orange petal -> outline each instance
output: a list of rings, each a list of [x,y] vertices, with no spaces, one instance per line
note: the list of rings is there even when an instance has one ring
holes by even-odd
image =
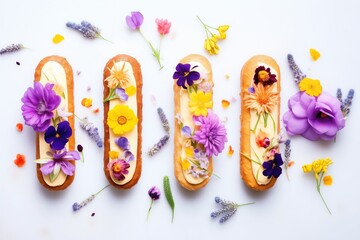
[[[228,156],[232,156],[234,152],[234,151],[231,145],[229,145],[228,152]]]
[[[21,123],[17,123],[16,126],[17,131],[22,132],[23,130],[23,124]]]
[[[230,103],[229,101],[223,99],[222,102],[222,107],[225,108],[229,107]]]
[[[52,40],[54,44],[57,44],[63,41],[64,40],[64,36],[60,35],[61,34],[56,34],[53,38]]]
[[[83,98],[81,102],[82,106],[87,107],[85,108],[90,108],[92,105],[92,99],[90,98]]]
[[[14,161],[15,165],[19,166],[17,167],[22,167],[24,166],[26,162],[25,155],[19,154],[18,155],[17,153],[16,158]]]
[[[99,113],[100,109],[99,111],[99,108],[97,108],[93,110],[93,113]]]
[[[324,184],[327,186],[331,186],[333,182],[332,176],[330,175],[328,175],[324,177],[323,180]]]
[[[313,60],[315,61],[319,59],[320,55],[320,54],[316,49],[310,48],[310,54]]]
[[[288,168],[294,165],[294,161],[291,161],[287,163],[287,166]]]

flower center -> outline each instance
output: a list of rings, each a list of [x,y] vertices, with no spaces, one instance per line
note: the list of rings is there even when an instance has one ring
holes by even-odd
[[[123,125],[127,123],[127,118],[124,116],[119,116],[117,120],[117,122],[121,125]]]
[[[46,110],[46,107],[44,102],[42,101],[40,101],[37,106],[36,110],[39,115],[42,114],[44,114]]]
[[[267,71],[263,70],[261,70],[260,72],[259,70],[258,76],[259,80],[264,81],[268,81],[270,78],[269,73]]]
[[[189,72],[185,72],[184,75],[184,77],[187,77],[189,74]]]
[[[113,167],[113,171],[117,173],[119,173],[121,170],[121,165],[117,163],[118,164],[114,164]]]
[[[319,112],[317,116],[319,118],[327,118],[328,116],[328,115],[322,112]]]
[[[55,137],[58,138],[60,138],[60,134],[58,133],[56,133]]]

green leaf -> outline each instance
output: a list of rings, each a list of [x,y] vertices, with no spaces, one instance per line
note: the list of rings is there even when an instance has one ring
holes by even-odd
[[[55,165],[54,169],[52,173],[50,173],[50,182],[54,182],[55,180],[58,176],[60,172],[61,166],[60,168],[60,164],[55,164]]]
[[[107,98],[103,100],[104,103],[117,98],[119,97],[116,95],[116,90],[114,87],[112,90],[111,88],[109,94]]]
[[[172,223],[174,218],[174,213],[175,205],[171,190],[169,179],[169,177],[168,176],[164,176],[163,183],[164,190],[165,196],[172,210]]]

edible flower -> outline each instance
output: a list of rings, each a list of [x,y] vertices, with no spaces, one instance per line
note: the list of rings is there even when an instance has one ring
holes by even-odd
[[[61,169],[63,173],[67,175],[72,176],[75,170],[75,166],[69,161],[76,160],[80,160],[80,154],[76,151],[67,151],[66,148],[65,148],[60,151],[56,151],[53,153],[48,153],[48,157],[40,159],[38,159],[34,162],[41,164],[40,171],[45,175],[49,175],[50,173],[50,181],[52,182],[56,179],[60,172]]]
[[[124,88],[130,83],[131,79],[128,68],[125,68],[126,64],[124,63],[121,65],[114,62],[112,68],[108,68],[108,69],[110,72],[110,74],[104,81],[108,83],[108,87],[111,89],[120,88]]]
[[[130,166],[130,164],[123,159],[118,159],[114,161],[110,161],[108,165],[108,169],[113,177],[119,181],[121,181],[125,179],[125,174],[126,176],[129,172],[128,169]]]
[[[14,163],[18,168],[19,166],[19,168],[24,166],[26,162],[26,160],[25,155],[21,154],[17,154],[16,157],[15,161],[14,159]]]
[[[270,113],[271,113],[274,107],[275,107],[279,100],[279,93],[273,91],[274,86],[276,85],[273,85],[266,87],[262,84],[257,84],[259,85],[254,85],[254,93],[246,92],[245,93],[244,99],[245,103],[245,107],[247,108],[256,110],[259,115]]]
[[[255,73],[253,78],[255,85],[259,85],[258,84],[260,81],[264,86],[271,85],[276,82],[277,82],[276,75],[271,73],[270,67],[266,68],[264,66],[260,66],[256,68]]]
[[[314,161],[310,164],[306,164],[302,166],[304,173],[313,172],[314,172],[316,182],[317,190],[319,194],[329,213],[331,214],[331,212],[326,203],[321,193],[321,185],[324,175],[327,171],[328,166],[329,166],[333,163],[331,159],[329,158],[323,158]]]
[[[148,195],[149,195],[151,199],[151,203],[148,211],[147,217],[146,219],[148,220],[149,215],[152,208],[153,204],[154,201],[159,199],[161,194],[160,189],[158,187],[155,186],[151,187],[148,191]]]
[[[79,24],[77,24],[73,22],[68,22],[67,21],[66,26],[79,32],[83,35],[83,37],[90,39],[93,39],[100,38],[109,42],[111,42],[103,37],[101,34],[101,30],[97,27],[90,23],[90,22],[84,20]]]
[[[259,147],[262,147],[266,149],[270,144],[270,140],[267,133],[261,130],[260,130],[255,139],[256,143]]]
[[[107,122],[108,126],[112,129],[115,135],[121,135],[125,133],[130,132],[138,122],[138,119],[132,109],[128,108],[130,107],[126,105],[116,104],[108,113]]]
[[[273,160],[264,161],[262,165],[264,169],[263,174],[265,177],[266,175],[269,180],[272,177],[277,178],[281,175],[282,171],[282,168],[279,166],[283,165],[283,161],[280,153],[275,153],[274,158]]]
[[[201,116],[199,115],[206,116],[208,112],[208,109],[210,109],[213,107],[212,94],[210,93],[205,93],[201,91],[196,91],[198,92],[194,92],[190,93],[189,100],[189,106],[190,112],[191,112],[196,116]]]
[[[195,125],[200,127],[194,134],[193,139],[194,140],[203,145],[206,151],[206,156],[210,157],[213,155],[217,156],[224,148],[225,142],[227,142],[227,134],[226,129],[216,114],[209,110],[207,116],[203,116],[193,117]]]
[[[313,48],[310,48],[309,51],[311,58],[315,61],[317,61],[320,57],[320,52]]]
[[[22,132],[23,130],[23,124],[21,123],[17,123],[16,125],[16,129],[18,132]]]
[[[23,104],[21,108],[23,117],[26,125],[31,126],[37,132],[44,132],[49,126],[54,115],[54,110],[59,106],[61,99],[53,90],[53,84],[48,83],[44,86],[39,82],[35,80],[33,88],[29,87],[25,93],[21,100]]]
[[[69,141],[68,138],[70,138],[72,134],[72,129],[68,121],[62,121],[57,125],[57,129],[56,130],[54,126],[49,126],[49,127],[46,131],[44,137],[46,143],[50,144],[51,149],[56,150],[62,150],[65,146],[68,141]]]
[[[53,37],[52,42],[55,44],[57,44],[63,41],[64,40],[64,36],[60,35],[62,34],[57,34]]]
[[[305,91],[308,95],[312,96],[317,97],[322,93],[322,88],[321,84],[319,80],[315,80],[306,77],[300,81],[299,86],[300,91]]]
[[[220,223],[224,223],[232,217],[236,212],[239,207],[242,206],[253,204],[254,204],[254,202],[242,204],[238,204],[234,202],[226,200],[224,200],[219,197],[215,197],[215,202],[221,206],[221,208],[220,209],[215,211],[210,214],[211,218],[215,218],[221,215],[222,214],[226,214],[222,216],[219,221]]]
[[[204,42],[204,46],[205,50],[207,50],[210,55],[215,55],[219,53],[219,48],[218,43],[217,45],[218,40],[225,40],[226,38],[226,33],[229,28],[229,25],[221,25],[217,28],[210,26],[206,24],[197,16],[198,20],[200,21],[203,26],[206,33],[206,38]],[[217,32],[213,31],[216,30]]]
[[[155,22],[157,25],[157,29],[160,35],[160,38],[159,47],[156,49],[153,45],[145,36],[142,32],[141,29],[144,19],[143,15],[138,11],[132,11],[130,16],[126,16],[126,22],[129,27],[133,30],[135,30],[139,31],[142,36],[146,42],[147,42],[151,49],[153,53],[153,55],[156,59],[160,67],[160,71],[163,67],[161,63],[160,53],[160,49],[163,36],[167,35],[168,34],[170,30],[171,24],[167,19],[156,19]]]
[[[197,65],[191,67],[191,65],[187,63],[186,64],[178,63],[177,67],[176,65],[176,70],[173,75],[173,79],[177,81],[177,85],[182,87],[186,90],[188,85],[189,86],[193,85],[195,81],[200,79],[200,73],[194,70],[194,69],[198,67]]]

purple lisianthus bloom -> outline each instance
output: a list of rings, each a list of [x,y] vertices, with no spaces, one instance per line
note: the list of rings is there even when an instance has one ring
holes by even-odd
[[[126,16],[126,22],[129,27],[134,30],[135,30],[139,29],[143,22],[144,17],[143,16],[140,12],[136,11],[132,11],[134,12],[131,12],[131,16]]]
[[[44,86],[40,82],[34,81],[34,88],[29,87],[25,93],[21,100],[23,104],[21,108],[23,117],[25,121],[25,124],[31,126],[37,132],[43,132],[47,129],[51,122],[51,120],[54,115],[53,111],[58,107],[61,101],[61,97],[57,95],[53,89],[53,84],[48,83]]]
[[[116,94],[119,98],[121,101],[127,101],[128,99],[128,95],[126,93],[125,89],[121,88],[116,88]]]
[[[155,186],[151,187],[148,191],[148,193],[151,199],[154,200],[158,200],[160,197],[161,193],[159,188]]]
[[[306,138],[313,141],[321,139],[327,141],[333,140],[336,136],[337,132],[345,126],[345,120],[341,110],[341,104],[339,100],[328,93],[324,92],[317,97],[310,96],[304,92],[299,92],[291,97],[288,102],[289,111],[284,114],[283,119],[284,125],[289,135],[301,135]]]
[[[44,135],[45,142],[49,144],[50,144],[51,149],[56,150],[62,150],[65,146],[68,141],[69,141],[68,138],[70,138],[72,134],[72,130],[70,125],[68,121],[62,121],[57,125],[57,129],[56,130],[54,126],[49,126]]]
[[[193,117],[195,126],[200,126],[200,129],[195,132],[193,139],[204,146],[206,151],[206,156],[210,157],[213,155],[217,156],[224,148],[225,142],[227,142],[227,134],[226,129],[216,114],[215,115],[210,109],[206,117],[203,116]]]
[[[40,170],[44,175],[48,175],[55,171],[59,171],[60,169],[67,175],[72,176],[75,169],[75,166],[70,162],[68,161],[75,160],[79,160],[80,158],[80,154],[76,151],[71,151],[67,152],[65,148],[61,151],[56,151],[53,155],[51,159],[45,159],[37,160],[37,163],[45,163],[41,166]]]
[[[200,77],[200,73],[196,71],[192,70],[197,67],[199,66],[190,67],[192,66],[189,64],[185,64],[179,63],[176,67],[176,72],[174,72],[173,77],[174,80],[177,80],[177,84],[178,86],[182,86],[184,89],[188,89],[187,88],[185,84],[187,83],[189,87],[190,86],[193,85],[194,81],[198,80]]]
[[[277,178],[281,175],[282,171],[282,168],[279,166],[283,165],[283,161],[280,153],[275,153],[274,158],[275,159],[263,162],[262,166],[264,167],[263,175],[268,177],[266,178],[270,179],[273,175],[273,177]]]
[[[125,137],[119,137],[121,138],[117,138],[115,141],[116,144],[123,150],[128,150],[130,149],[130,145],[128,139]]]

